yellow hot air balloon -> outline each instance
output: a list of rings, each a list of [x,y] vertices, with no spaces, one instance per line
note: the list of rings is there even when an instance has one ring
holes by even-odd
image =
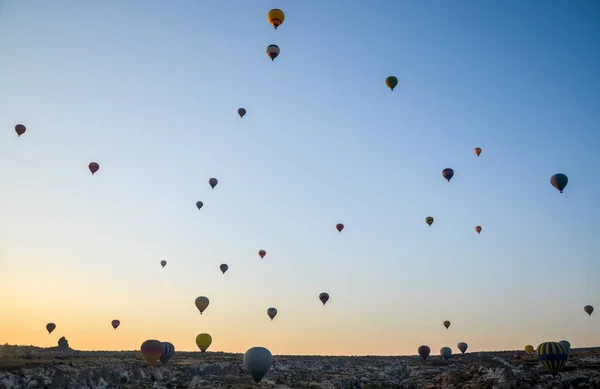
[[[196,343],[199,348],[203,354],[205,352],[212,342],[212,336],[206,333],[202,333],[196,336]]]
[[[267,17],[270,24],[276,29],[282,24],[285,18],[284,12],[282,10],[278,9],[271,9],[268,13]]]
[[[534,350],[534,347],[531,345],[526,345],[524,349],[528,355],[529,355],[533,354]]]

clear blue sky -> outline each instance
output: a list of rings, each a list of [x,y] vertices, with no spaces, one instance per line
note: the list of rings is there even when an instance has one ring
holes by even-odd
[[[0,342],[54,345],[58,336],[66,336],[74,348],[134,349],[149,337],[172,341],[178,349],[195,349],[194,338],[200,331],[213,334],[212,350],[243,351],[258,344],[278,354],[411,354],[423,343],[435,351],[465,340],[472,350],[513,349],[550,340],[569,339],[574,347],[599,344],[598,312],[589,317],[582,310],[587,303],[600,307],[599,221],[600,176],[600,4],[596,1],[371,1],[75,1],[4,1],[0,10],[0,280],[1,306]],[[287,17],[277,32],[267,23],[266,12],[275,7],[283,9]],[[560,171],[570,178],[563,195],[550,185],[549,178]],[[201,294],[212,300],[202,317],[192,303]],[[280,46],[281,54],[273,63],[264,52],[272,42]],[[398,76],[399,84],[392,93],[383,83],[388,75]],[[450,184],[440,174],[448,166],[456,171]],[[332,296],[324,308],[316,297],[324,290]],[[102,166],[93,177],[86,168],[91,160]],[[29,128],[19,139],[13,130],[18,122]],[[272,305],[280,311],[272,323],[265,312]],[[50,338],[44,328],[48,320],[58,325]],[[206,183],[211,176],[220,179],[215,191]],[[116,333],[109,324],[115,317],[123,323]],[[436,218],[431,229],[423,222],[426,215]],[[223,261],[231,267],[223,276],[218,267]],[[248,110],[243,120],[235,112],[241,106]],[[339,221],[347,226],[340,235],[334,228]],[[262,262],[256,253],[261,248],[269,252]],[[454,323],[447,332],[440,323],[447,319]],[[479,146],[484,150],[478,159],[472,149]]]

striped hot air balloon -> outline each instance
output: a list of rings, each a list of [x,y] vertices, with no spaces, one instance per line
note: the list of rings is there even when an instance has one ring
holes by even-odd
[[[160,360],[163,365],[166,365],[167,363],[173,355],[175,351],[174,345],[172,343],[168,342],[163,342],[163,351],[161,357],[160,355]]]
[[[558,375],[558,374],[564,367],[568,358],[568,354],[561,344],[554,342],[544,342],[539,345],[537,349],[537,353],[539,362],[554,376]]]

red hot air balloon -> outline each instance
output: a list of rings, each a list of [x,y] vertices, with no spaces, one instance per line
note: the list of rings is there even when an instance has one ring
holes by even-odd
[[[258,253],[262,260],[265,256],[266,254],[266,251],[264,250],[260,250]]]
[[[418,354],[424,359],[422,360],[426,360],[429,355],[431,350],[430,349],[428,346],[424,345],[423,345],[418,348]]]
[[[113,319],[111,323],[112,327],[116,330],[119,327],[120,323],[120,321],[116,319],[114,321]]]
[[[341,232],[344,228],[344,224],[340,223],[339,222],[336,226],[336,228],[338,231],[338,232],[342,233]]]
[[[88,167],[92,174],[92,175],[98,171],[99,169],[99,164],[95,162],[91,162]]]
[[[15,126],[15,130],[19,137],[25,133],[26,131],[26,126],[25,126],[22,124],[18,124]]]
[[[476,225],[475,230],[479,235],[482,230],[482,227],[481,226],[477,226]]]

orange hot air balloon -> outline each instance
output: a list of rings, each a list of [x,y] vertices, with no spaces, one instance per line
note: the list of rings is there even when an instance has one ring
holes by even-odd
[[[22,124],[18,124],[15,126],[15,130],[19,137],[25,133],[26,131],[26,126],[25,126]]]
[[[116,330],[119,327],[120,323],[120,321],[116,319],[114,321],[113,319],[111,323],[112,327]]]
[[[451,322],[447,320],[443,322],[444,327],[447,329],[448,329],[451,324]]]
[[[285,15],[283,11],[279,9],[272,9],[268,12],[267,16],[269,23],[276,29],[282,24],[285,18]]]
[[[160,358],[164,350],[163,343],[157,340],[147,340],[141,344],[141,350],[142,356],[150,366],[154,365]]]
[[[88,167],[92,174],[92,175],[98,171],[99,169],[99,164],[95,162],[91,162]]]
[[[479,157],[482,151],[483,150],[479,147],[476,147],[474,150],[475,154]]]
[[[482,227],[481,226],[477,226],[476,225],[475,230],[479,235],[482,230]]]
[[[336,229],[339,231],[337,232],[341,232],[344,228],[344,224],[340,223],[339,222],[336,226]]]
[[[258,253],[262,260],[265,256],[266,254],[266,251],[264,250],[260,250]]]
[[[46,328],[50,335],[53,332],[56,327],[56,324],[51,322],[46,325]]]

